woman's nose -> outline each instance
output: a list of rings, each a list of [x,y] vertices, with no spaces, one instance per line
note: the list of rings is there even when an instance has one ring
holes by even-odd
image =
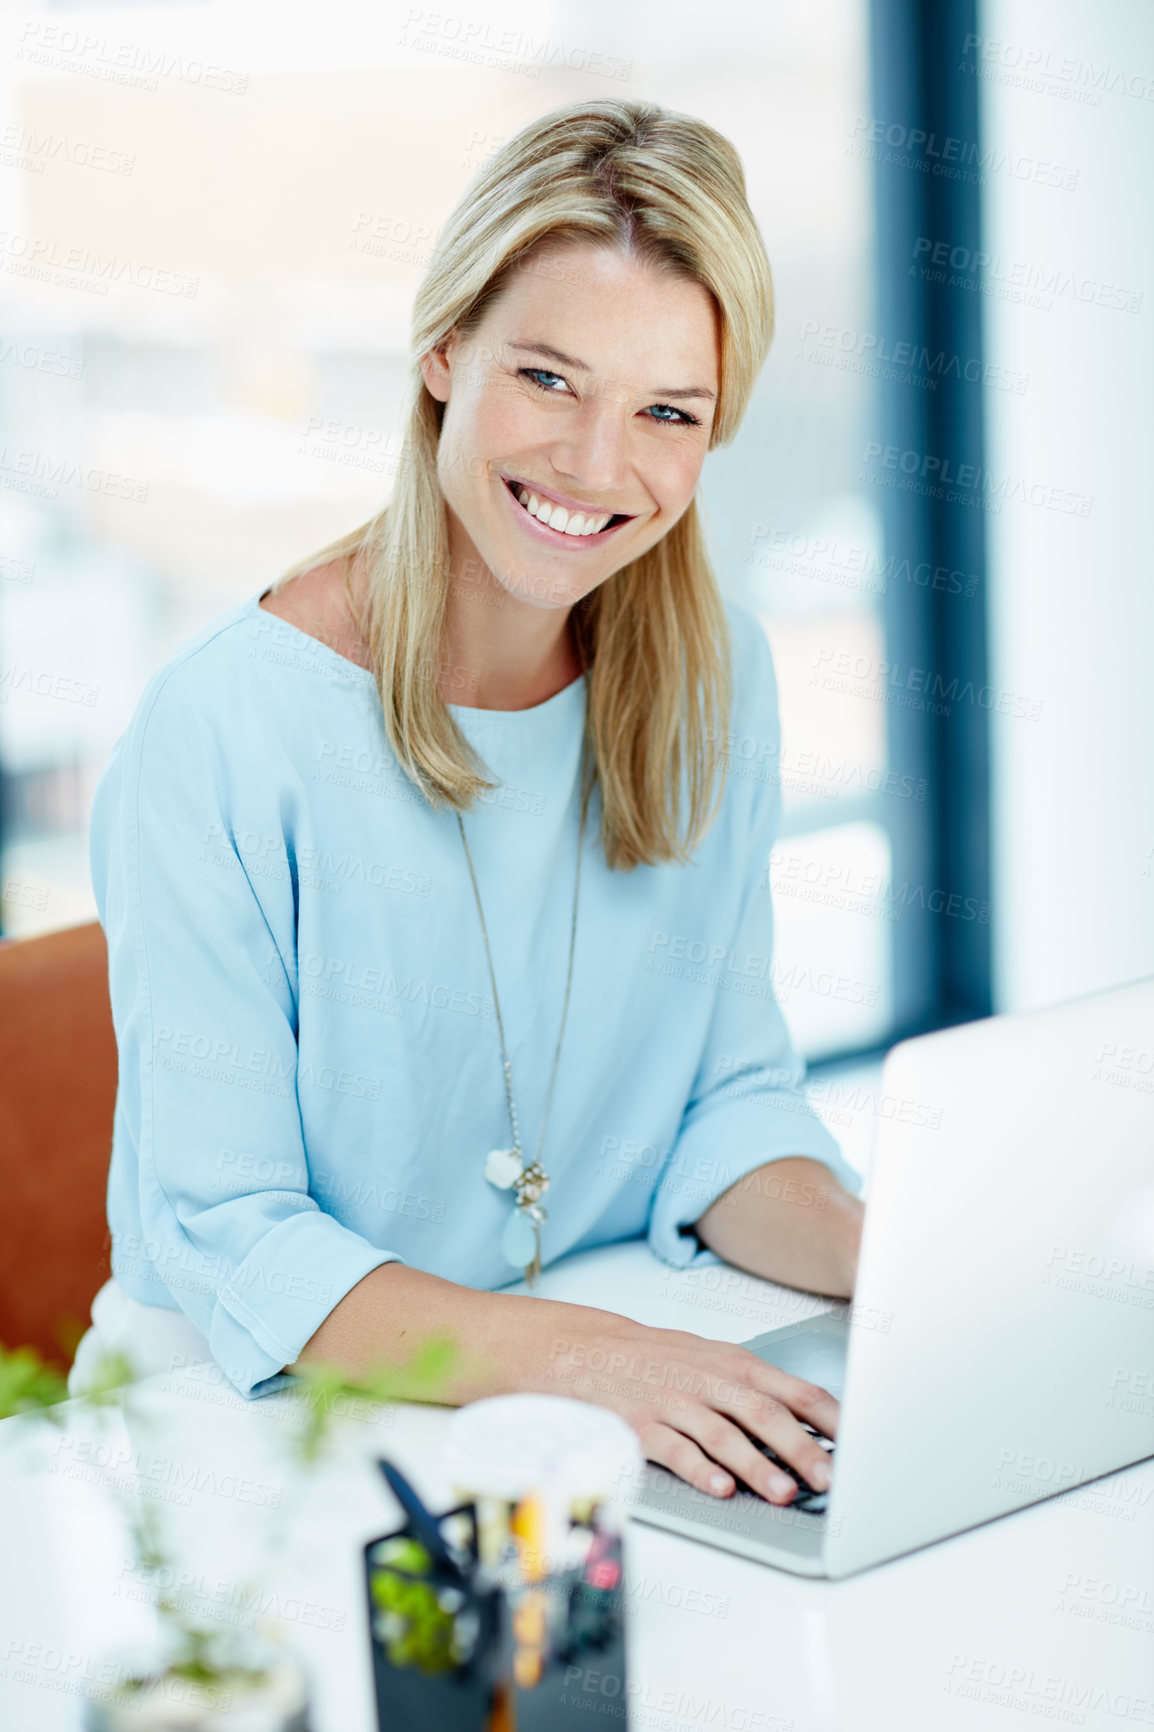
[[[567,424],[564,435],[553,447],[551,458],[555,471],[584,493],[598,496],[598,503],[607,503],[610,495],[620,494],[628,472],[629,411],[606,396],[583,404]]]

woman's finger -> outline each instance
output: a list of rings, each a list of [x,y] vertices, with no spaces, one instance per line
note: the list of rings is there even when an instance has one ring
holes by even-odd
[[[669,1398],[662,1406],[661,1419],[692,1436],[714,1457],[741,1474],[753,1489],[780,1502],[783,1480],[788,1482],[792,1498],[795,1483],[748,1438],[760,1439],[816,1490],[828,1490],[831,1475],[828,1454],[800,1421],[804,1420],[824,1434],[825,1426],[836,1428],[837,1403],[827,1390],[762,1363],[752,1355],[743,1354],[725,1366],[756,1376],[758,1386],[731,1375],[673,1364]],[[701,1414],[694,1409],[716,1414],[723,1423],[714,1430],[723,1453],[717,1456],[710,1437],[702,1433]],[[735,1439],[727,1434],[726,1419],[738,1428],[743,1442],[734,1458]]]
[[[744,1347],[715,1341],[686,1332],[654,1330],[652,1334],[663,1338],[670,1363],[687,1364],[719,1380],[750,1387],[777,1398],[824,1436],[835,1439],[840,1410],[837,1399],[821,1386],[795,1376],[765,1361]]]
[[[711,1459],[685,1434],[662,1422],[654,1422],[641,1429],[639,1435],[647,1460],[667,1468],[692,1487],[709,1495],[722,1499],[732,1495],[736,1488],[735,1477]]]
[[[763,1361],[755,1355],[742,1350],[738,1380],[767,1396],[776,1398],[800,1419],[806,1421],[823,1436],[835,1440],[840,1411],[838,1400],[823,1386],[797,1377]]]
[[[769,1461],[742,1427],[717,1409],[698,1403],[690,1405],[673,1419],[667,1414],[662,1416],[665,1422],[693,1442],[717,1467],[727,1471],[769,1502],[780,1505],[791,1502],[797,1491],[795,1480],[779,1466]]]
[[[749,1389],[736,1391],[736,1398],[725,1402],[721,1408],[742,1430],[759,1439],[794,1469],[811,1488],[818,1491],[828,1490],[831,1480],[831,1465],[827,1452],[802,1425],[789,1406],[776,1396]]]

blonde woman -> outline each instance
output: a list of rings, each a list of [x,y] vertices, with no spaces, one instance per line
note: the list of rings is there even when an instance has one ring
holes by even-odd
[[[774,765],[779,727],[770,654],[755,617],[718,596],[693,500],[706,451],[733,438],[772,336],[771,276],[734,149],[707,124],[640,102],[595,102],[546,115],[508,142],[481,172],[447,223],[415,304],[413,398],[388,508],[204,627],[154,675],[95,793],[91,849],[121,1064],[109,1193],[114,1264],[73,1378],[98,1340],[153,1354],[209,1353],[245,1396],[275,1389],[300,1360],[397,1361],[425,1334],[452,1334],[465,1350],[452,1401],[512,1390],[559,1390],[618,1410],[637,1430],[649,1458],[720,1497],[741,1481],[776,1503],[792,1499],[796,1484],[753,1445],[759,1437],[819,1489],[829,1468],[807,1425],[834,1436],[836,1401],[738,1348],[509,1288],[571,1252],[638,1237],[675,1267],[718,1260],[827,1296],[852,1294],[862,1217],[850,1169],[796,1090],[801,1071],[772,993],[768,859],[780,810],[777,780],[726,775],[727,741],[755,739],[759,763]]]

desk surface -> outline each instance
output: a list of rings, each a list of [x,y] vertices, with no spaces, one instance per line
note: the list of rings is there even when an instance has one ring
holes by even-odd
[[[752,1732],[944,1732],[1042,1723],[1106,1729],[1154,1723],[1154,1462],[1149,1462],[836,1584],[799,1579],[635,1523],[629,1532],[631,1726],[675,1732],[720,1728]],[[70,1405],[60,1429],[18,1420],[0,1424],[0,1723],[6,1732],[70,1732],[81,1724],[80,1693],[113,1648],[149,1631],[146,1590],[136,1573],[115,1495],[141,1473],[180,1563],[179,1593],[216,1623],[274,1616],[311,1673],[315,1732],[375,1732],[358,1548],[394,1524],[398,1513],[373,1464],[379,1453],[393,1455],[430,1500],[448,1499],[438,1454],[448,1410],[400,1406],[342,1420],[331,1455],[312,1481],[297,1484],[285,1445],[293,1411],[285,1395],[248,1403],[235,1396],[212,1366],[201,1364],[137,1388],[144,1429]],[[612,1306],[646,1323],[737,1341],[826,1308],[823,1302],[720,1266],[691,1276],[660,1266],[640,1243],[589,1254],[545,1273],[545,1296]],[[269,1545],[277,1546],[255,1603],[249,1585]],[[895,1448],[927,1447],[915,1427],[895,1428]]]

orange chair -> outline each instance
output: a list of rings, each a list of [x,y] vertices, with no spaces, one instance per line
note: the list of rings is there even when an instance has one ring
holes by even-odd
[[[9,1347],[31,1344],[59,1363],[72,1357],[68,1335],[87,1325],[91,1301],[110,1272],[105,1202],[118,1074],[117,1050],[109,1000],[107,948],[102,926],[93,922],[41,936],[0,942],[0,1342]]]

